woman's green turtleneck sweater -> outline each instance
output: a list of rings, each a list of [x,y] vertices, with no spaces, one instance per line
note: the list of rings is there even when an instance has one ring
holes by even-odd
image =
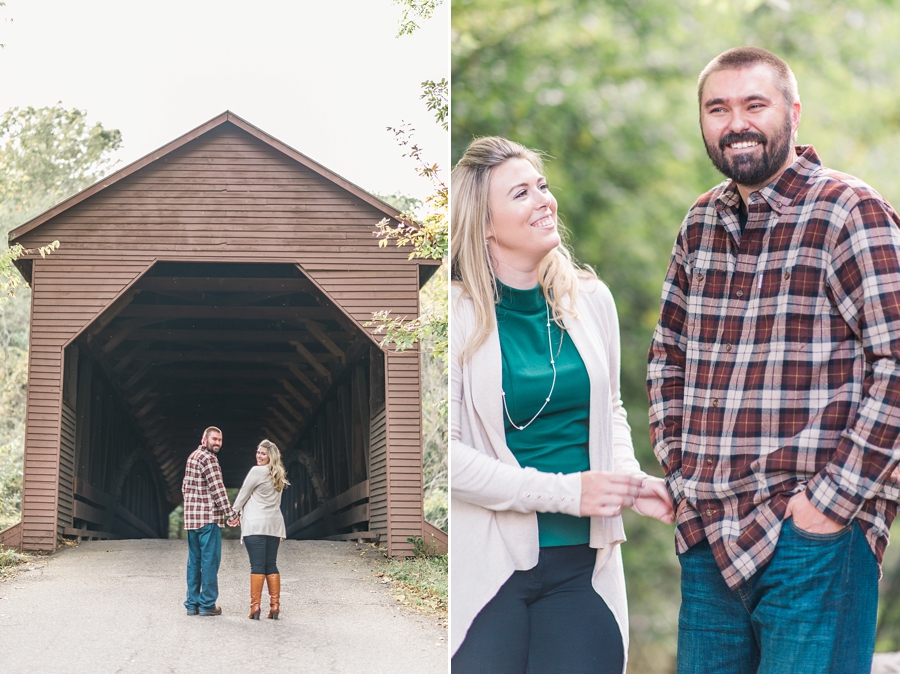
[[[551,320],[550,332],[557,377],[550,401],[537,418],[524,430],[517,430],[509,420],[522,427],[539,411],[550,391],[553,377],[548,340],[547,307],[541,288],[521,290],[508,287],[498,281],[500,300],[496,312],[502,356],[502,384],[509,416],[505,416],[506,442],[521,466],[531,466],[540,471],[567,474],[590,469],[588,449],[590,380],[583,361],[570,337]],[[537,513],[541,548],[589,543],[590,520],[559,513]]]

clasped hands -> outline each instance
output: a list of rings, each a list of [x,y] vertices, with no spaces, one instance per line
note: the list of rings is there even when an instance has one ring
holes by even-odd
[[[241,519],[239,514],[235,518],[228,520],[227,521],[228,526],[232,527],[236,527],[240,525]]]
[[[660,478],[647,476],[643,478],[623,474],[589,470],[581,473],[582,484],[581,495],[581,517],[614,517],[620,514],[623,507],[631,507],[640,515],[651,517],[665,523],[670,524],[674,522],[675,516],[672,501],[664,481]]]

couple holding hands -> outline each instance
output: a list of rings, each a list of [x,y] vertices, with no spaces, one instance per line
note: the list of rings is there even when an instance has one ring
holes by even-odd
[[[451,641],[453,674],[623,673],[628,659],[628,617],[620,543],[625,542],[622,508],[675,525],[675,544],[682,570],[677,663],[678,674],[869,673],[874,648],[879,570],[900,493],[892,474],[900,458],[900,219],[883,197],[857,178],[825,168],[811,145],[795,145],[801,110],[796,78],[785,61],[764,49],[744,47],[723,52],[703,69],[697,87],[701,133],[710,160],[727,179],[694,202],[680,228],[664,281],[660,316],[649,351],[650,438],[666,479],[650,477],[637,464],[619,388],[620,352],[618,321],[612,294],[593,272],[578,265],[561,239],[557,211],[538,153],[498,136],[473,140],[453,171],[451,211]]]
[[[251,566],[249,619],[260,619],[262,586],[267,585],[270,602],[269,619],[279,618],[281,578],[276,563],[280,541],[286,536],[284,521],[280,506],[283,489],[289,484],[279,448],[267,439],[260,442],[255,452],[256,465],[250,470],[232,507],[228,499],[217,457],[222,445],[222,431],[215,427],[208,427],[204,432],[200,446],[188,457],[182,488],[184,499],[184,526],[188,536],[187,597],[184,603],[188,615],[212,616],[221,615],[222,611],[216,604],[218,593],[217,575],[221,559],[221,529],[227,516],[228,526],[241,526],[241,540],[247,551]]]

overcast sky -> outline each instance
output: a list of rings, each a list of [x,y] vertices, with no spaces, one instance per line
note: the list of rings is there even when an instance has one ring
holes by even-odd
[[[364,189],[382,193],[400,192],[422,198],[431,191],[428,182],[415,176],[413,161],[404,157],[387,127],[411,121],[428,160],[440,163],[448,177],[449,139],[419,99],[421,81],[449,77],[449,0],[413,36],[395,37],[401,10],[389,0],[156,0],[152,2],[126,2],[122,0],[8,0],[0,10],[0,43],[7,45],[0,53],[0,112],[12,107],[63,105],[86,110],[89,118],[124,134],[119,169],[228,109]]]

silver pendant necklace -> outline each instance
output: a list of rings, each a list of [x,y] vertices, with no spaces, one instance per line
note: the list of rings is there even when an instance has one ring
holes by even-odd
[[[553,377],[550,391],[543,404],[534,416],[528,422],[521,426],[516,424],[512,419],[509,412],[507,404],[505,391],[501,388],[501,393],[503,405],[507,418],[512,426],[520,431],[524,430],[536,420],[546,407],[550,400],[555,387],[557,376],[557,372],[552,348],[551,325],[549,304],[545,302],[547,310],[547,324],[548,344],[550,356],[550,362],[553,373]]]

